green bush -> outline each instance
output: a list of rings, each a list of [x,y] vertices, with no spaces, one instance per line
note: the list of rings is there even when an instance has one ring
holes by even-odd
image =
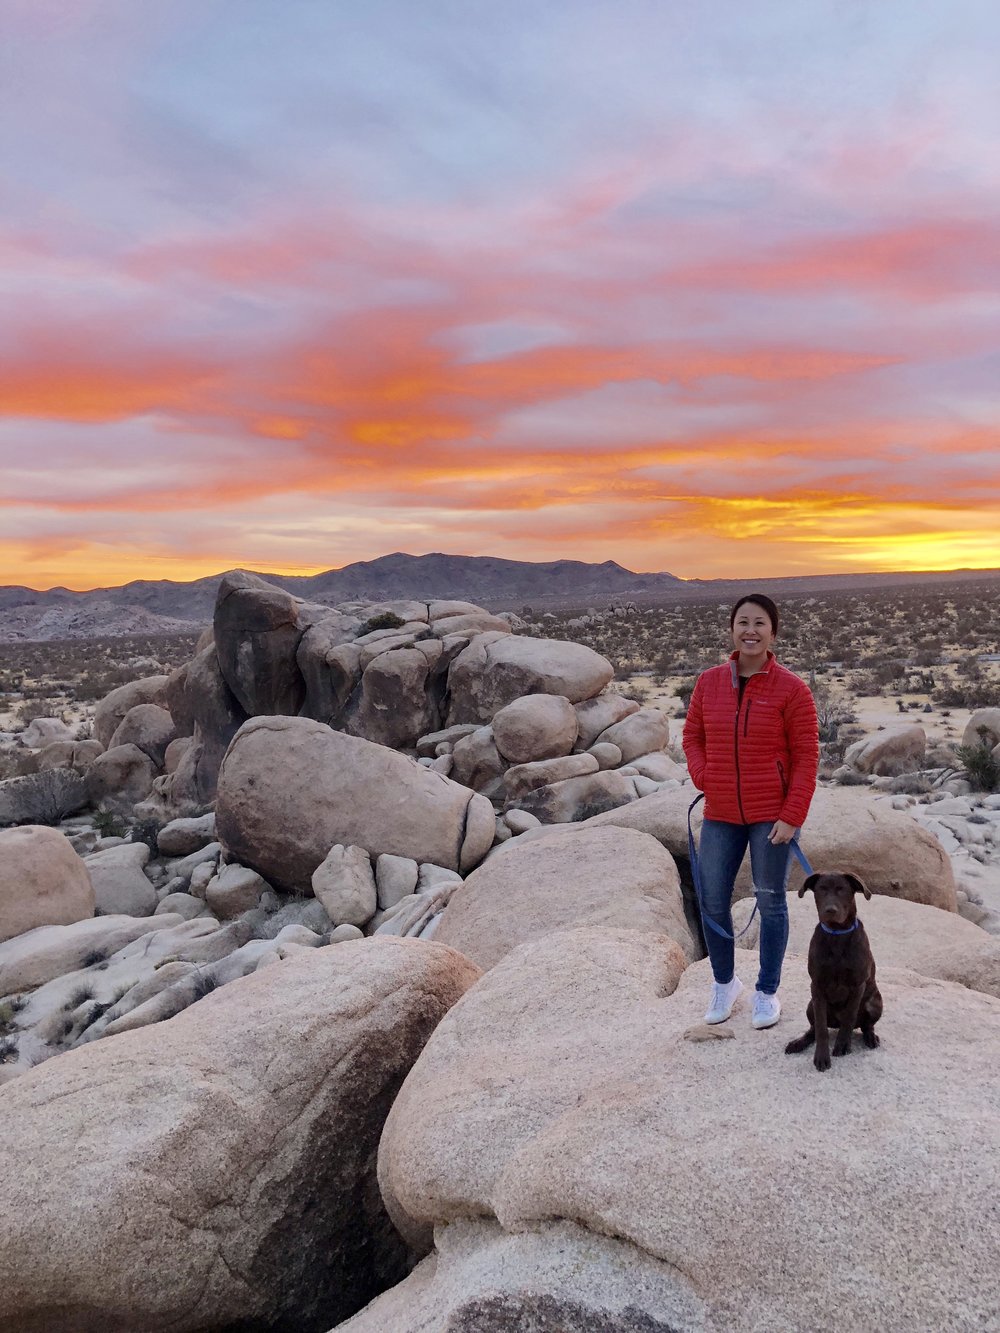
[[[964,767],[967,778],[974,790],[986,792],[1000,790],[1000,760],[994,756],[985,728],[979,728],[980,740],[974,745],[962,745],[957,747],[957,754]]]
[[[384,612],[370,618],[360,626],[357,632],[357,638],[378,630],[398,628],[403,626],[406,622],[394,612]]]

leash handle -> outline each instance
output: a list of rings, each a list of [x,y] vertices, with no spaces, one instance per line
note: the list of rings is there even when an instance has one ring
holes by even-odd
[[[695,841],[692,820],[693,813],[698,804],[705,799],[704,793],[700,793],[689,806],[687,815],[689,856],[692,878],[703,926],[707,924],[713,931],[725,939],[734,942],[743,936],[750,927],[759,909],[755,898],[754,909],[746,924],[738,934],[732,935],[712,920],[705,911],[698,853]],[[797,838],[792,838],[789,844],[790,848],[807,876],[814,873],[808,860],[801,848]]]

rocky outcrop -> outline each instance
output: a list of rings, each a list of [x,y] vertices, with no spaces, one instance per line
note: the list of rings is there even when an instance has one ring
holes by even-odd
[[[837,1328],[952,1328],[967,1333],[991,1323],[1000,1295],[989,1230],[985,1225],[1000,1189],[1000,1103],[994,1072],[1000,1049],[1000,1011],[992,997],[902,970],[880,969],[879,982],[886,1004],[886,1036],[879,1050],[856,1049],[824,1075],[780,1048],[803,1027],[809,989],[804,958],[788,957],[782,989],[784,1017],[776,1029],[753,1033],[743,1006],[730,1024],[735,1039],[697,1042],[710,983],[708,962],[695,963],[678,977],[668,941],[639,932],[583,930],[551,934],[514,952],[495,966],[441,1023],[392,1107],[379,1150],[379,1178],[390,1213],[415,1245],[430,1248],[432,1231],[469,1217],[491,1219],[507,1235],[544,1232],[555,1218],[571,1218],[589,1232],[631,1245],[669,1269],[676,1310],[689,1312],[666,1327],[714,1330],[816,1328],[816,1310],[834,1311]],[[654,1327],[666,1290],[636,1284],[631,1328]],[[767,1218],[767,1227],[748,1226],[733,1244],[734,1184]],[[830,1123],[850,1126],[850,1149],[830,1153]],[[757,959],[738,950],[737,967],[745,986],[753,987]],[[886,1245],[886,1210],[872,1206],[872,1191],[892,1202],[892,1245]],[[822,1263],[803,1238],[822,1236]],[[975,1040],[955,1042],[956,1031],[975,1032]],[[934,1172],[913,1170],[926,1154]],[[857,1282],[859,1254],[864,1255],[864,1282]]]
[[[197,654],[186,666],[182,678],[172,678],[180,707],[192,730],[192,739],[166,786],[165,793],[175,804],[187,801],[202,804],[214,798],[222,758],[235,733],[246,719],[246,714],[224,679],[214,646],[210,645]]]
[[[244,1327],[324,1330],[356,1310],[407,1268],[406,1248],[383,1210],[374,1179],[375,1151],[387,1111],[408,1070],[439,1020],[477,976],[469,961],[438,945],[381,939],[303,951],[205,998],[156,1032],[144,1028],[84,1047],[23,1076],[3,1090],[6,1133],[0,1146],[0,1272],[6,1327],[126,1333]]]
[[[402,748],[414,745],[418,737],[440,725],[440,715],[428,685],[430,676],[441,651],[441,645],[436,641],[432,644],[397,648],[379,654],[368,663],[362,674],[356,712],[347,718],[346,729],[351,733],[392,748]]]
[[[296,653],[305,628],[299,622],[298,601],[285,591],[253,575],[234,571],[223,578],[218,589],[213,624],[215,647],[223,678],[247,716],[297,713],[305,698],[305,685],[296,661]]]
[[[699,956],[685,921],[678,872],[672,859],[653,837],[629,829],[593,828],[564,837],[550,837],[501,851],[472,873],[451,897],[434,937],[453,946],[487,970],[520,944],[574,926],[600,926],[611,930],[624,927],[671,936],[688,960]]]
[[[362,846],[373,856],[386,852],[465,871],[477,864],[491,845],[496,825],[490,802],[399,753],[302,718],[257,718],[245,723],[229,748],[220,774],[216,815],[218,835],[230,857],[259,871],[269,882],[286,889],[309,893],[311,876],[334,844]]]
[[[93,916],[95,905],[94,889],[85,865],[62,833],[49,827],[29,825],[0,831],[0,941],[5,941],[39,927],[70,924]]]

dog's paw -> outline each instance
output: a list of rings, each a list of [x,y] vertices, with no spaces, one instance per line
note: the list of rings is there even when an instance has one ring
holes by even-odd
[[[869,1049],[877,1049],[880,1045],[880,1037],[873,1031],[865,1031],[862,1035],[864,1043]]]
[[[851,1052],[851,1040],[849,1036],[846,1040],[838,1039],[836,1040],[832,1050],[833,1057],[841,1057]]]
[[[819,1052],[818,1050],[814,1056],[813,1062],[816,1069],[821,1072],[830,1069],[831,1065],[831,1059],[828,1052]]]

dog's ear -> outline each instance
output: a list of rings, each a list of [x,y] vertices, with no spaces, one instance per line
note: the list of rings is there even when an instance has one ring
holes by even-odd
[[[863,893],[866,899],[871,899],[872,894],[868,887],[857,875],[847,872],[845,877],[854,889],[855,893]]]
[[[798,891],[798,896],[802,898],[805,892],[814,890],[816,881],[820,878],[820,873],[812,873],[806,879]]]

